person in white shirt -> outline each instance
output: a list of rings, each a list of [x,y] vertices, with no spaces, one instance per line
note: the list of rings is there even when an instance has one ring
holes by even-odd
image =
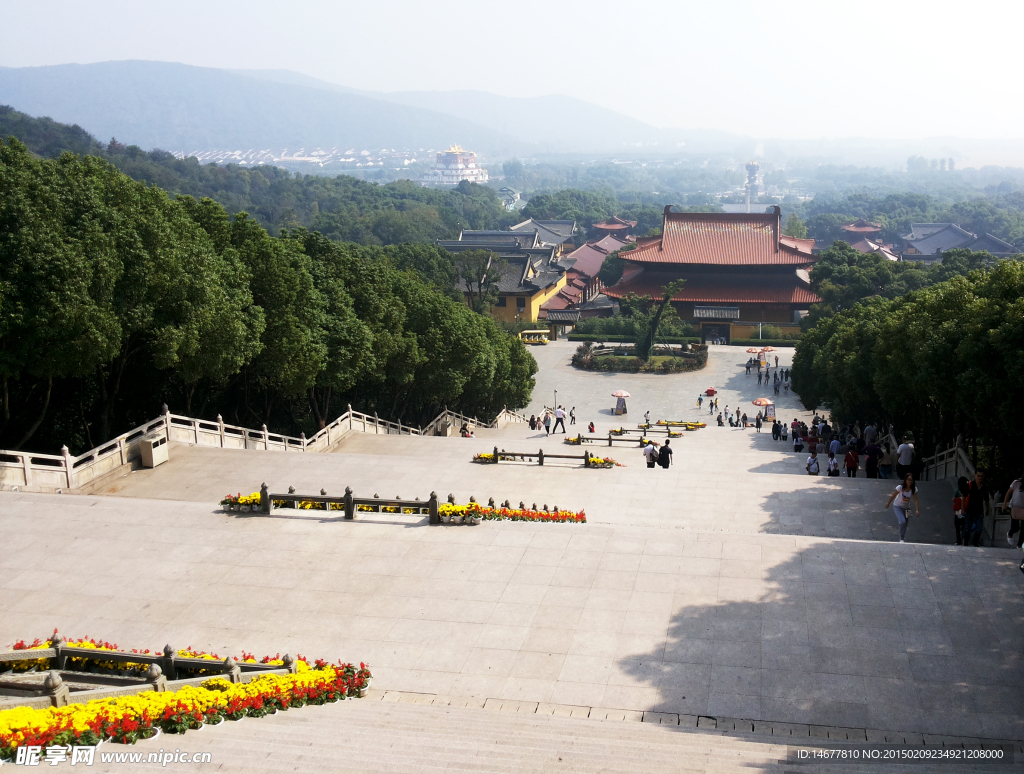
[[[647,467],[652,469],[655,467],[658,457],[658,451],[653,441],[649,440],[647,446],[645,446],[642,452],[647,462]]]
[[[561,425],[563,434],[566,430],[564,422],[565,418],[565,412],[560,405],[555,408],[554,414],[555,418],[554,426],[551,432],[557,432],[559,425]]]
[[[905,538],[911,501],[912,497],[917,516],[920,517],[920,507],[918,499],[918,491],[913,476],[908,473],[903,476],[902,483],[897,487],[887,503],[886,508],[892,505],[896,514],[899,526],[900,543],[905,542]]]
[[[809,475],[815,476],[819,475],[819,462],[816,451],[812,447],[811,454],[807,460],[806,468]]]
[[[909,438],[905,436],[902,443],[897,450],[896,468],[898,476],[901,480],[906,477],[911,470],[915,448],[913,444],[909,442]]]

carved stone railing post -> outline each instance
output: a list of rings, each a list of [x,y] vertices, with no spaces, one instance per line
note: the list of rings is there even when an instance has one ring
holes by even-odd
[[[167,644],[163,650],[163,657],[161,660],[162,671],[168,680],[177,680],[177,675],[175,663],[176,657],[176,650]]]
[[[374,415],[374,420],[375,434],[379,434],[379,418],[377,413],[375,410]]]
[[[267,427],[265,423],[261,427],[262,433],[262,437],[264,445],[264,449],[267,450],[269,449],[269,435]]]
[[[284,668],[288,670],[289,673],[293,674],[297,673],[297,666],[293,657],[290,656],[290,654],[285,654],[282,660]]]
[[[67,656],[63,652],[66,641],[63,635],[56,633],[51,639],[49,643],[50,647],[54,649],[56,654],[54,662],[58,670],[62,670],[66,669],[67,661]]]
[[[43,682],[43,687],[53,707],[61,707],[69,705],[69,697],[70,691],[67,685],[63,681],[59,673],[55,670],[51,670]]]
[[[347,404],[348,414],[349,429],[351,430],[353,427],[353,421],[352,408],[351,404]]]
[[[272,508],[272,503],[269,492],[268,485],[264,482],[262,482],[260,490],[260,512],[265,515],[270,515]]]
[[[19,455],[22,463],[24,474],[24,478],[26,487],[31,486],[32,482],[32,476],[30,456],[29,454]]]
[[[224,675],[229,682],[234,683],[242,683],[242,674],[241,669],[231,655],[224,660]]]
[[[499,461],[499,456],[498,447],[494,445],[493,452],[494,457],[493,461],[496,465]]]
[[[73,458],[70,454],[68,447],[65,445],[60,449],[64,458],[64,462],[66,485],[69,490],[74,487],[74,477]]]
[[[344,497],[344,518],[347,520],[353,520],[355,515],[355,506],[353,493],[351,487],[346,486]]]
[[[429,524],[434,525],[440,524],[438,496],[436,491],[431,491],[428,502]]]
[[[301,446],[302,451],[306,451],[307,440],[304,432],[300,432],[300,436]],[[328,444],[330,439],[329,432],[329,426],[327,429]],[[286,450],[289,448],[287,444],[285,445]]]
[[[225,444],[225,424],[223,420],[222,415],[218,414],[217,418],[219,437],[219,443],[221,448],[223,448]]]
[[[146,674],[146,681],[152,685],[154,691],[160,692],[167,691],[167,678],[163,674],[161,667],[155,663],[151,663]]]
[[[539,450],[538,459],[539,465],[542,466],[544,465],[544,452],[542,448]]]

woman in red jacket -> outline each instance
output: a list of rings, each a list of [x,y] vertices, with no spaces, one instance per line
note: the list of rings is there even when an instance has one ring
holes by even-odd
[[[859,456],[854,446],[851,444],[845,458],[845,465],[848,478],[849,477],[856,477],[856,474],[859,467]]]

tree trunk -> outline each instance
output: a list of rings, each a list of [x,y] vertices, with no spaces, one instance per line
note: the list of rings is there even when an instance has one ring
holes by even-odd
[[[36,431],[42,422],[46,414],[52,390],[52,375],[47,380],[47,388],[42,409],[38,417],[22,439],[18,443],[15,448],[19,448],[25,444],[32,436]]]

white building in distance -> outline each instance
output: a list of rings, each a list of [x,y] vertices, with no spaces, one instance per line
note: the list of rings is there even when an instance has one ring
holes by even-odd
[[[447,185],[454,186],[465,180],[474,183],[482,184],[488,182],[488,174],[486,170],[476,165],[476,153],[462,149],[457,143],[444,151],[437,153],[435,167],[432,171],[423,177],[420,182],[423,186],[436,185]]]

